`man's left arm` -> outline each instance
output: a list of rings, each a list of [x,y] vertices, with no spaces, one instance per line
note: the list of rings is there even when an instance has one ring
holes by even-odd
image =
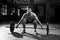
[[[43,30],[42,25],[38,18],[36,14],[34,14],[35,18]]]

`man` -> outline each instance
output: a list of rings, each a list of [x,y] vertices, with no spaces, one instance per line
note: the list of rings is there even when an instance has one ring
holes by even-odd
[[[38,20],[38,18],[34,12],[33,13],[30,7],[29,9],[27,5],[27,12],[23,14],[22,18],[21,19],[17,25],[16,28],[18,28],[18,26],[21,22],[23,25],[23,29],[24,27],[23,33],[25,33],[25,26],[27,22],[28,20],[28,22],[32,22],[34,26],[35,31],[36,33],[37,23],[41,26],[41,27],[43,30],[41,22]]]

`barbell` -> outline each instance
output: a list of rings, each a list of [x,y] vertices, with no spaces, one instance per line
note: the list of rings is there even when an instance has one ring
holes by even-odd
[[[14,23],[15,22],[11,21],[10,26],[10,32],[13,33],[15,28],[16,28]],[[49,32],[49,24],[47,22],[47,28],[43,28],[44,29],[46,29],[47,33],[48,36]],[[29,28],[34,29],[32,27],[25,27],[27,28],[31,29]],[[21,28],[23,27],[19,27],[17,28]],[[37,29],[41,29],[41,28],[37,28]]]

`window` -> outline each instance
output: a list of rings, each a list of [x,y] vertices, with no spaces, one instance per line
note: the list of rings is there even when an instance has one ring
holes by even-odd
[[[18,8],[18,14],[16,15],[20,16],[20,10]]]
[[[7,15],[7,5],[2,5],[1,11],[2,15]]]

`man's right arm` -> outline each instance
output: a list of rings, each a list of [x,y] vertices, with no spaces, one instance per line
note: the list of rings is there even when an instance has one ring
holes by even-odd
[[[20,19],[16,27],[17,29],[19,25],[23,19],[25,15],[24,13],[21,19]]]

